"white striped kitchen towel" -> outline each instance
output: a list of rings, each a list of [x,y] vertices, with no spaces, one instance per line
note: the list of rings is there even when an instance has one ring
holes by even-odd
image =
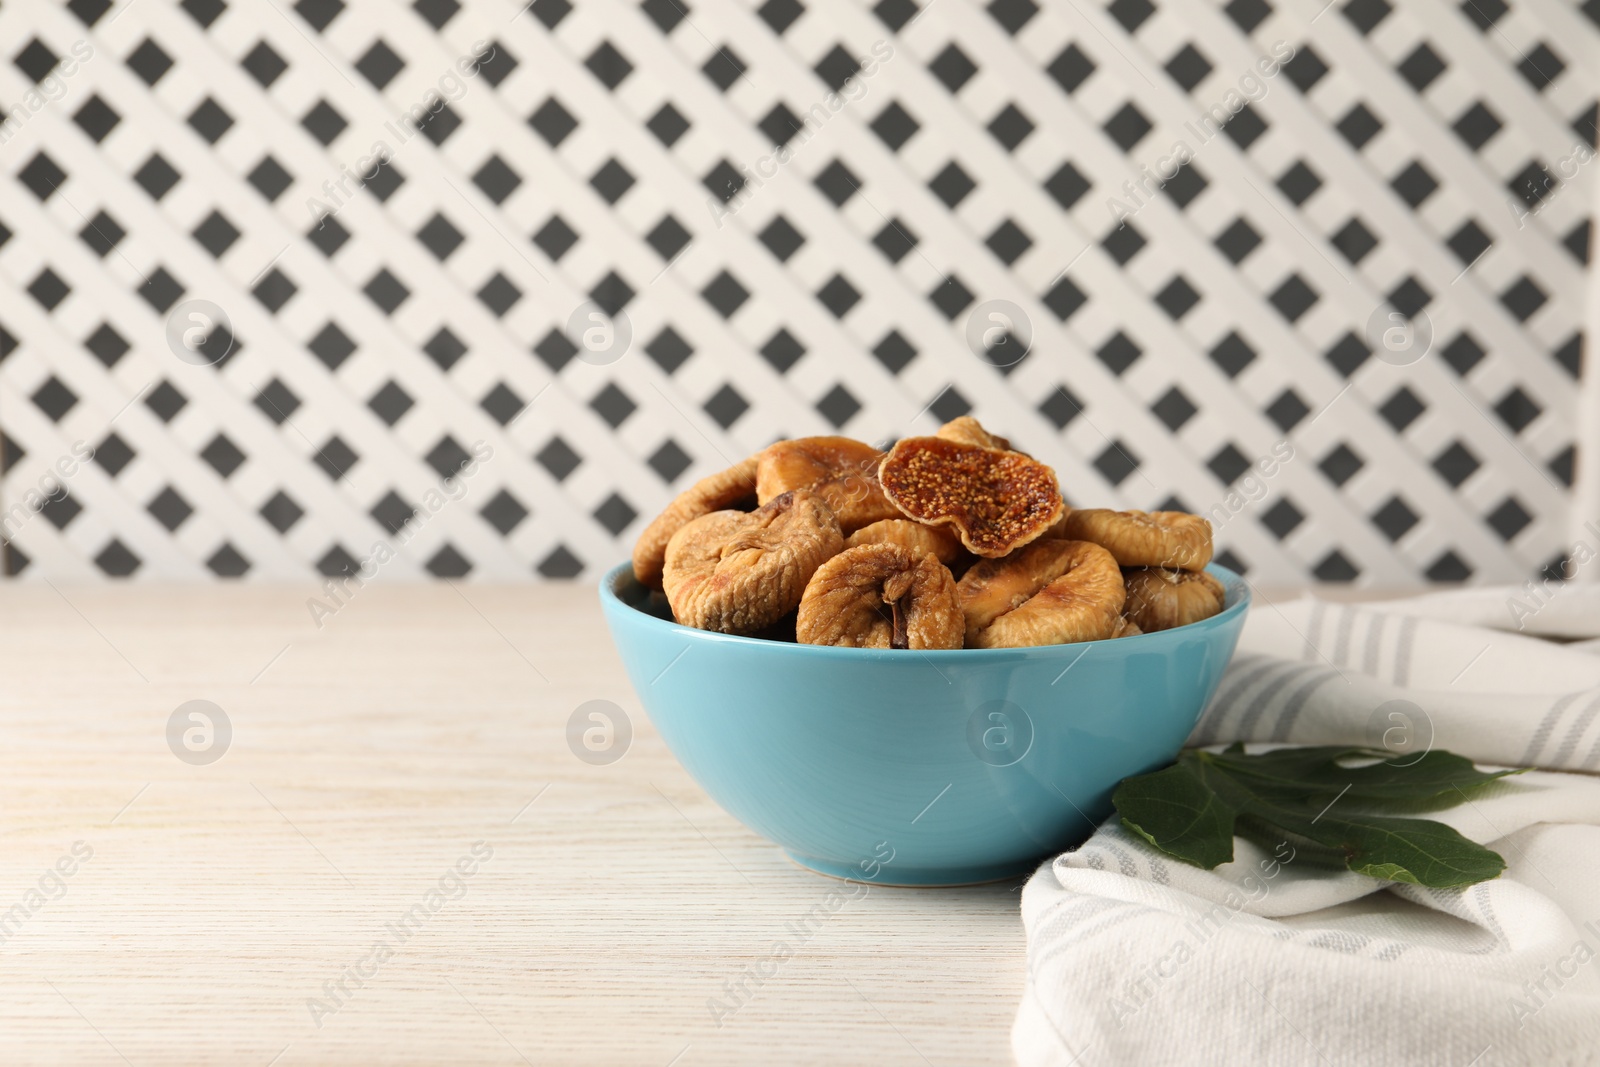
[[[1487,764],[1544,768],[1486,788],[1461,806],[1429,815],[1503,854],[1509,866],[1500,879],[1459,890],[1425,889],[1295,864],[1290,846],[1267,851],[1237,840],[1234,861],[1208,872],[1166,858],[1110,820],[1082,847],[1040,867],[1023,892],[1029,983],[1012,1034],[1014,1054],[1025,1067],[1130,1064],[1433,1064],[1474,1067],[1600,1063],[1600,779],[1583,772],[1600,771],[1600,660],[1590,643],[1556,644],[1527,634],[1600,638],[1600,587],[1569,586],[1552,592],[1528,614],[1505,606],[1527,590],[1477,590],[1351,607],[1309,598],[1278,604],[1256,599],[1236,657],[1189,743],[1363,744],[1402,754],[1442,747]]]

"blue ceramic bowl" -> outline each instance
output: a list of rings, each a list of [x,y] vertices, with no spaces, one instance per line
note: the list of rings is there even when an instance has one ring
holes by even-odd
[[[673,622],[664,598],[640,587],[625,563],[603,577],[599,594],[610,629],[640,701],[672,752],[709,795],[744,824],[785,848],[796,861],[823,874],[881,884],[929,886],[967,884],[1009,877],[1032,869],[1041,858],[1082,842],[1112,810],[1111,792],[1121,779],[1160,767],[1174,758],[1219,684],[1241,630],[1250,596],[1241,578],[1215,565],[1208,569],[1226,586],[1225,610],[1213,618],[1176,629],[1117,640],[1029,648],[922,652],[814,646],[731,636],[685,627]]]

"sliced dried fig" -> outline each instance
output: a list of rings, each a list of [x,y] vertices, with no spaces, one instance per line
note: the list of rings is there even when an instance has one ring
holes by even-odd
[[[1145,632],[1154,632],[1198,622],[1221,612],[1225,598],[1225,589],[1219,580],[1205,572],[1146,567],[1124,571],[1127,617]]]
[[[942,425],[934,435],[942,439],[978,447],[1008,451],[1013,450],[1009,440],[990,433],[972,416],[960,416]]]
[[[850,534],[845,541],[846,549],[872,544],[893,544],[905,549],[915,557],[932,554],[943,564],[949,565],[968,557],[958,537],[946,527],[930,526],[903,518],[879,520]]]
[[[998,558],[1036,539],[1059,518],[1065,505],[1052,469],[1018,452],[979,447],[934,437],[916,437],[899,440],[879,466],[879,479],[886,497],[908,517],[930,525],[951,525],[966,547],[979,556]]]
[[[1119,511],[1107,509],[1072,509],[1065,519],[1065,537],[1097,543],[1109,551],[1123,567],[1149,566],[1201,570],[1212,557],[1212,533],[1209,521],[1199,516],[1177,511]]]
[[[667,544],[673,535],[691,520],[713,512],[730,509],[747,500],[753,504],[756,497],[757,456],[753,456],[725,470],[702,479],[677,496],[640,534],[633,549],[633,569],[636,580],[646,587],[660,588]]]
[[[752,512],[719,511],[693,519],[672,535],[666,550],[663,577],[665,591],[675,618],[684,625],[731,634],[754,634],[776,623],[797,608],[809,580],[822,563],[842,550],[843,540],[835,516],[819,496],[806,490],[781,494]]]
[[[952,576],[933,555],[917,555],[898,545],[878,542],[844,550],[818,568],[807,587],[799,607],[796,634],[800,643],[856,647],[924,650],[961,648],[963,637],[963,617]]]
[[[1137,636],[1145,632],[1135,623],[1125,616],[1121,619],[1117,631],[1111,635],[1114,638],[1133,636]]]
[[[1003,559],[979,560],[956,586],[964,614],[967,646],[980,648],[1029,646],[1098,640],[1114,636],[1121,625],[1125,594],[1121,572],[1107,550],[1088,542],[1049,540],[1036,542]]]
[[[868,444],[843,436],[821,436],[778,441],[758,455],[757,480],[757,500],[763,504],[784,492],[799,489],[810,489],[818,493],[834,511],[843,532],[847,534],[876,521],[900,517],[900,513],[884,496],[876,472],[884,454]]]

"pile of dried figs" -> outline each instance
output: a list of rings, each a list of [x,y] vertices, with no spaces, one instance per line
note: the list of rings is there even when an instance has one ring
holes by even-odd
[[[815,437],[781,441],[682,492],[640,535],[633,553],[633,574],[645,587],[663,590],[677,622],[706,630],[823,645],[923,650],[1036,646],[1122,637],[1184,625],[1218,614],[1225,598],[1222,583],[1202,570],[1212,556],[1211,526],[1206,519],[1186,513],[1067,508],[1053,470],[990,433],[969,416],[945,424],[934,436],[901,439],[886,453],[847,437]]]

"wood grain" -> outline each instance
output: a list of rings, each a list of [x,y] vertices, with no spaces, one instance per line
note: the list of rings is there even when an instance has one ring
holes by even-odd
[[[306,1064],[333,1063],[583,1063],[686,1067],[757,1062],[982,1064],[1009,1062],[1008,1031],[1025,979],[1015,883],[955,890],[873,889],[838,906],[803,944],[788,928],[845,885],[804,871],[714,805],[677,765],[643,714],[607,637],[591,587],[368,586],[318,628],[305,604],[312,588],[111,586],[0,585],[0,1047],[3,1062]],[[621,761],[597,768],[575,758],[564,739],[568,715],[586,699],[611,699],[630,715],[635,738]],[[180,703],[213,700],[232,722],[231,746],[215,764],[190,766],[168,749],[167,720]],[[468,876],[452,875],[429,913],[427,896],[478,841],[493,853]],[[94,853],[68,876],[47,874],[78,842]],[[742,1002],[728,992],[750,966],[768,973]],[[412,915],[404,941],[389,931]],[[737,1010],[715,1019],[712,1001]],[[779,939],[793,955],[770,958]]]

